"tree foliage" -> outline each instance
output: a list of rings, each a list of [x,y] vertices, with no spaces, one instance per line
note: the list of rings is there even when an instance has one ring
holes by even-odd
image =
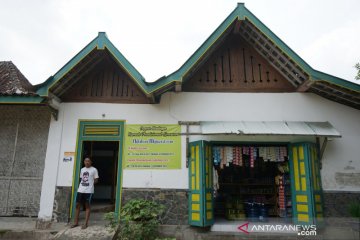
[[[360,80],[360,63],[356,63],[355,66],[355,67],[357,70],[357,75],[355,77],[356,80]]]

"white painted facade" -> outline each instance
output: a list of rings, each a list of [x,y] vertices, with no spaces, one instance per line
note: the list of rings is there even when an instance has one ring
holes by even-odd
[[[328,143],[322,160],[323,166],[321,171],[323,188],[326,191],[360,191],[360,184],[342,185],[335,179],[336,173],[351,173],[360,174],[360,150],[359,146],[360,138],[360,111],[350,107],[331,101],[311,93],[195,93],[185,92],[177,93],[169,92],[163,95],[159,104],[122,104],[100,103],[61,103],[59,107],[59,121],[51,120],[43,181],[39,219],[50,220],[52,214],[55,186],[71,186],[73,177],[73,162],[62,162],[64,152],[75,152],[76,148],[78,121],[82,119],[93,120],[126,120],[126,124],[176,124],[181,121],[328,121],[341,133],[342,137],[334,139]],[[186,138],[182,136],[182,153],[181,162],[183,167],[179,170],[123,170],[123,188],[157,188],[188,189],[188,170],[186,166]],[[290,142],[315,141],[315,137],[295,137],[255,136],[200,136],[190,136],[190,141],[205,140],[271,142]],[[195,126],[190,131],[196,131]]]

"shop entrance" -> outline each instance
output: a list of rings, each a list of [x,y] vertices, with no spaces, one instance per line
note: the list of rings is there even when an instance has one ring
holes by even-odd
[[[214,181],[213,179],[214,199],[214,214],[216,222],[236,221],[267,222],[291,222],[292,218],[291,183],[288,159],[288,150],[287,145],[228,144],[222,145],[217,144],[212,146]]]
[[[299,143],[295,144],[285,143],[274,144],[250,143],[196,141],[189,144],[189,224],[195,226],[210,226],[217,222],[232,222],[236,221],[261,222],[273,221],[277,223],[312,224],[323,224],[323,203],[318,152],[316,145],[311,143]]]
[[[93,165],[98,171],[99,177],[99,181],[95,187],[96,190],[93,197],[93,204],[92,208],[96,211],[114,211],[115,202],[116,194],[116,178],[117,174],[118,162],[119,142],[113,141],[84,141],[83,144],[82,159],[88,156],[92,159]],[[83,162],[82,165],[83,168]]]

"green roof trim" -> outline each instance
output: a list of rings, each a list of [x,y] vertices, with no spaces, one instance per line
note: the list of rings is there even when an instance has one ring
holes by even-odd
[[[99,32],[98,36],[93,40],[67,63],[53,76],[41,84],[37,85],[37,93],[41,96],[47,96],[49,88],[65,75],[69,71],[74,67],[88,54],[95,49],[106,49],[111,53],[114,58],[125,70],[133,79],[138,86],[143,90],[145,94],[150,95],[156,91],[176,82],[182,82],[184,77],[201,59],[207,52],[227,30],[235,20],[247,20],[251,23],[296,63],[298,64],[300,68],[309,75],[311,81],[325,81],[353,91],[360,92],[360,85],[316,70],[309,65],[277,36],[251,12],[245,7],[244,3],[238,3],[236,8],[230,14],[215,30],[179,69],[167,76],[162,77],[154,82],[146,82],[144,78],[136,69],[122,54],[112,43],[108,38],[104,32]]]
[[[315,81],[325,81],[333,84],[342,87],[358,92],[360,92],[360,84],[355,83],[350,81],[345,80],[335,76],[326,73],[320,72],[322,71],[313,70],[313,74],[312,76]]]
[[[104,47],[108,49],[115,59],[128,73],[136,82],[142,90],[146,93],[148,93],[148,87],[144,77],[140,74],[140,73],[124,56],[112,43],[106,36],[105,33],[98,33],[104,35],[104,37],[100,39],[104,42]]]
[[[331,75],[323,73],[314,69],[308,64],[288,46],[250,11],[244,6],[244,3],[238,3],[237,7],[229,15],[220,25],[205,41],[183,65],[179,69],[168,76],[153,83],[154,88],[158,88],[163,85],[173,81],[182,81],[184,76],[200,59],[206,52],[221,36],[231,24],[234,20],[238,19],[242,20],[246,19],[254,25],[287,55],[291,58],[315,81],[327,81],[348,89],[356,91],[360,91],[360,85]]]
[[[182,81],[183,76],[189,71],[194,64],[198,62],[201,58],[207,51],[221,36],[226,30],[239,16],[238,12],[239,10],[238,8],[234,9],[231,13],[220,25],[205,41],[191,56],[179,69],[168,76],[155,82],[154,81],[153,88],[156,88],[155,89],[166,83],[174,81]]]
[[[37,93],[41,96],[47,96],[50,88],[68,72],[73,68],[84,58],[91,52],[95,49],[99,49],[101,50],[108,49],[113,56],[117,63],[121,65],[129,74],[136,82],[142,90],[146,93],[148,93],[147,85],[144,78],[135,68],[121,53],[111,42],[107,37],[105,32],[99,32],[97,37],[94,39],[87,45],[57,72],[43,83],[38,85]]]
[[[0,104],[42,104],[45,99],[45,98],[38,96],[17,96],[11,95],[13,96],[0,96]]]

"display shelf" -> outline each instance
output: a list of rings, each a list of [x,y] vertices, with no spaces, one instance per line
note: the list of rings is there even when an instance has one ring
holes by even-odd
[[[252,184],[236,183],[221,183],[221,185],[228,185],[243,186],[273,186],[276,184],[271,184],[267,183],[269,184],[261,183],[258,184],[254,183],[256,184]]]

